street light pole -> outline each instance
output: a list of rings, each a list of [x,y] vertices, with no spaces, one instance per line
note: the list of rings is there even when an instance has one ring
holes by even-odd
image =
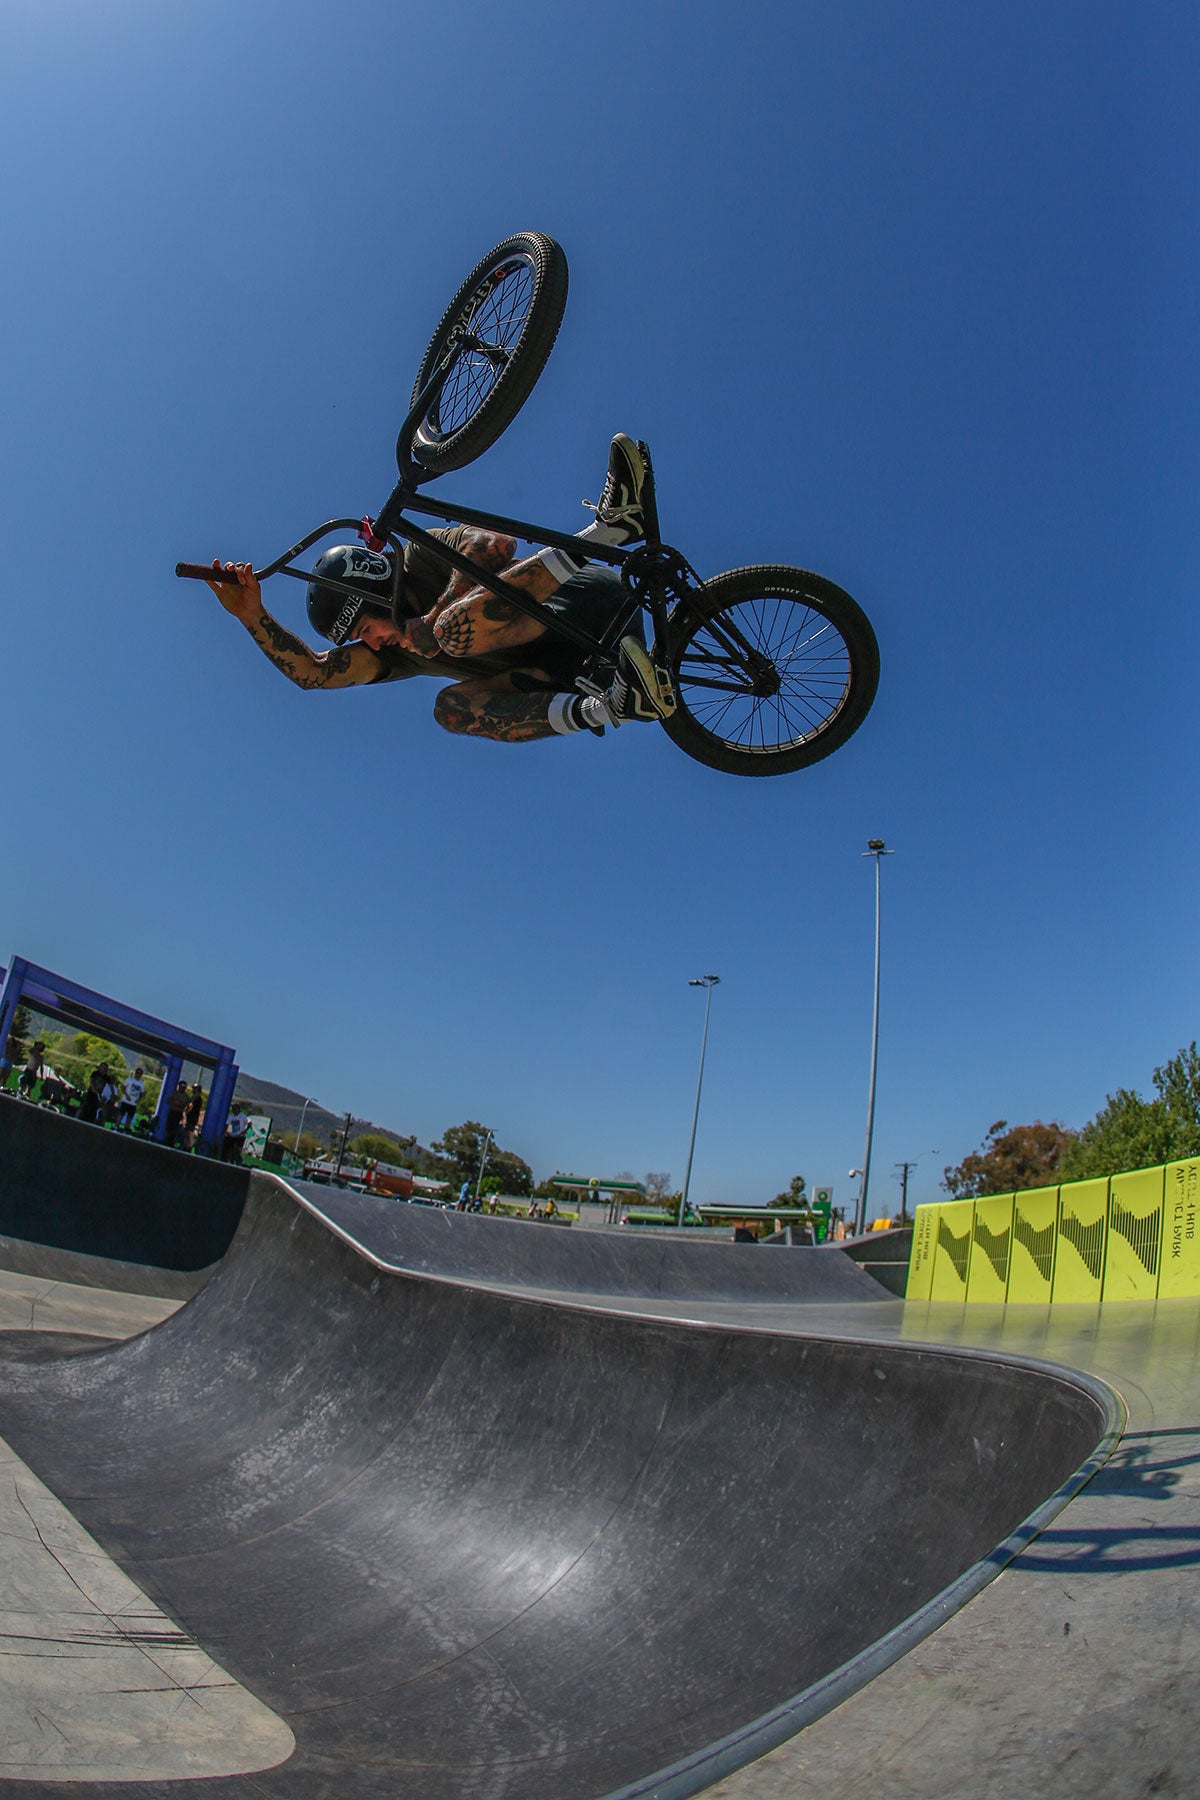
[[[875,875],[874,989],[871,1060],[867,1120],[861,1183],[856,1210],[855,1235],[860,1235],[865,1228],[873,1134],[877,1067],[880,980],[880,939],[881,905],[880,865],[882,856],[894,853],[887,849],[883,839],[871,839],[863,855],[874,859]]]
[[[303,1104],[296,1136],[296,1140],[294,1154],[298,1155],[303,1126],[308,1106],[311,1104],[317,1104],[316,1100],[312,1098],[306,1098]]]
[[[704,1069],[712,991],[720,982],[720,977],[713,973],[689,981],[690,987],[703,987],[706,991],[706,1000],[699,1070],[684,1183],[678,1208],[677,1225],[682,1226],[686,1212],[692,1168]]]
[[[489,1128],[486,1133],[481,1155],[475,1194],[475,1201],[479,1203],[481,1196],[481,1190],[483,1177],[490,1146],[495,1133]]]

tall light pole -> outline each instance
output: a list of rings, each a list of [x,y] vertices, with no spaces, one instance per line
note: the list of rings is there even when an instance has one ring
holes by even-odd
[[[318,1103],[314,1098],[306,1098],[303,1105],[297,1132],[294,1154],[298,1155],[299,1151],[300,1139],[302,1134],[305,1116],[309,1105]]]
[[[489,1128],[486,1133],[482,1149],[475,1191],[475,1200],[478,1204],[481,1197],[481,1187],[489,1151],[495,1133]]]
[[[871,839],[863,856],[874,858],[875,876],[874,991],[871,1060],[865,1145],[860,1187],[855,1218],[855,1235],[859,1235],[865,1229],[873,1133],[877,1066],[880,977],[880,937],[881,903],[880,866],[883,855],[891,854],[882,839]]]
[[[720,983],[720,977],[713,973],[689,981],[689,986],[704,988],[706,992],[706,999],[699,1070],[685,1177],[678,1210],[677,1225],[682,1226],[686,1211],[690,1184],[704,1069],[712,989]]]

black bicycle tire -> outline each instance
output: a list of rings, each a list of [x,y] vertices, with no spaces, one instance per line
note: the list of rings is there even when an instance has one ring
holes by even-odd
[[[514,258],[526,261],[532,270],[533,286],[527,314],[509,359],[478,407],[459,428],[443,436],[430,427],[428,414],[417,423],[409,443],[397,442],[397,459],[403,471],[408,455],[432,474],[442,474],[466,465],[485,452],[507,428],[532,392],[554,345],[562,320],[568,292],[568,269],[565,254],[556,241],[541,232],[521,232],[505,240],[481,260],[461,284],[444,313],[424,355],[412,391],[410,409],[438,366],[453,328],[490,273]]]
[[[873,702],[878,684],[880,663],[877,639],[867,616],[849,594],[820,575],[785,565],[757,565],[734,570],[716,577],[672,610],[670,648],[666,659],[677,693],[676,712],[662,723],[670,738],[693,759],[727,773],[757,776],[788,773],[813,765],[842,746],[863,722]],[[834,628],[845,646],[847,669],[842,694],[823,722],[777,746],[732,743],[697,717],[690,707],[686,662],[688,650],[708,624],[736,606],[778,600],[803,604]],[[735,702],[724,702],[728,711]]]

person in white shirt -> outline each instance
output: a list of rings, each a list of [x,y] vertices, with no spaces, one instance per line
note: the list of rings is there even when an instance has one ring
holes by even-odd
[[[240,1164],[245,1136],[249,1128],[249,1120],[238,1101],[234,1106],[227,1120],[222,1155],[222,1160]]]
[[[137,1065],[133,1074],[124,1081],[121,1088],[121,1096],[117,1123],[120,1130],[127,1132],[131,1130],[138,1106],[145,1091],[144,1070],[142,1065]]]
[[[46,1072],[46,1066],[43,1061],[44,1044],[43,1040],[36,1040],[28,1054],[26,1064],[19,1081],[19,1090],[26,1099],[32,1099],[34,1090],[38,1083],[43,1080]]]

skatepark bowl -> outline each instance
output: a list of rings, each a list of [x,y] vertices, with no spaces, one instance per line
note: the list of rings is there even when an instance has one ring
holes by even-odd
[[[1121,1426],[1121,1404],[1100,1380],[996,1352],[758,1329],[702,1318],[706,1297],[733,1306],[741,1279],[774,1285],[774,1308],[855,1304],[865,1320],[901,1306],[835,1253],[703,1245],[699,1275],[647,1243],[611,1251],[612,1236],[449,1215],[252,1176],[233,1240],[207,1276],[188,1219],[206,1200],[190,1160],[61,1120],[42,1126],[19,1123],[42,1138],[37,1180],[53,1190],[56,1164],[78,1171],[79,1132],[91,1134],[92,1192],[42,1212],[55,1223],[40,1244],[11,1172],[31,1169],[0,1136],[0,1234],[25,1276],[7,1276],[34,1329],[0,1331],[0,1432],[8,1449],[2,1778],[9,1794],[78,1797],[83,1783],[103,1781],[105,1797],[233,1796],[417,1796],[429,1800],[592,1800],[699,1793],[852,1694],[981,1590],[1105,1459]],[[96,1286],[104,1272],[140,1266],[114,1225],[123,1191],[110,1156],[171,1207],[186,1168],[197,1192],[175,1214],[185,1253],[130,1282],[126,1324],[108,1322]],[[658,1284],[688,1318],[638,1316],[637,1258]],[[58,1284],[72,1281],[100,1312],[70,1326]],[[520,1245],[486,1285],[478,1245]],[[625,1293],[621,1310],[602,1305],[601,1268]],[[570,1255],[588,1263],[588,1280],[570,1293]],[[89,1213],[107,1219],[105,1243],[87,1237]],[[539,1251],[555,1261],[546,1279],[534,1280]],[[124,1216],[143,1230],[146,1195]]]

